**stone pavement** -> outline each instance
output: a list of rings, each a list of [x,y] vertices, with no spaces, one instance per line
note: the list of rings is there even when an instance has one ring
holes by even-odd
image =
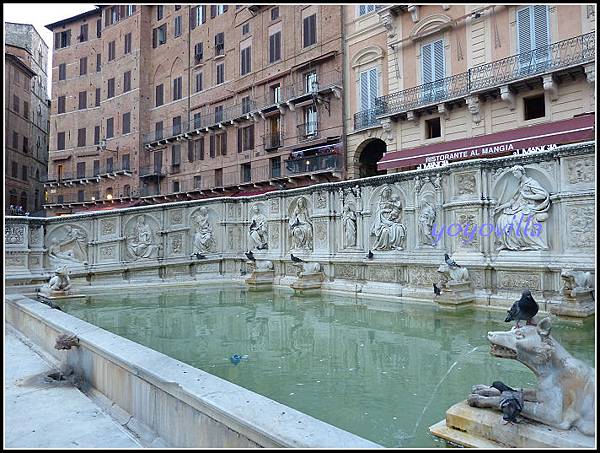
[[[143,448],[134,438],[75,387],[67,381],[56,381],[46,382],[45,377],[57,370],[21,340],[19,335],[11,326],[6,326],[5,335],[5,430],[4,447],[12,448]]]

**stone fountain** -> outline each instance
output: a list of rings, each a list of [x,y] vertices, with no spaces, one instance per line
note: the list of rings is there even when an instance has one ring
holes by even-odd
[[[316,292],[320,292],[323,280],[323,275],[321,263],[313,262],[311,263],[304,262],[300,263],[292,263],[298,269],[297,278],[290,286],[294,291],[295,295],[300,296],[313,294]]]
[[[48,283],[42,285],[38,294],[41,299],[51,301],[59,299],[76,298],[86,297],[83,295],[76,295],[71,293],[71,284],[69,276],[69,271],[68,266],[64,265],[58,268],[54,271],[55,275],[51,277]]]
[[[472,303],[475,299],[474,293],[467,268],[463,267],[458,267],[454,268],[445,263],[436,270],[440,277],[440,282],[436,285],[441,289],[441,294],[434,299],[441,305],[448,306],[457,306]]]
[[[467,400],[452,406],[446,413],[446,419],[429,428],[433,434],[454,444],[465,446],[487,447],[552,448],[593,448],[595,443],[595,370],[570,354],[550,335],[551,327],[550,318],[544,318],[537,326],[528,325],[505,332],[488,332],[488,339],[491,344],[491,354],[498,357],[518,360],[534,372],[539,382],[535,389],[515,389],[524,399],[518,422],[505,423],[500,409],[502,399],[500,391],[487,385],[475,385]]]
[[[249,290],[254,291],[267,289],[271,289],[274,279],[274,267],[272,261],[268,260],[259,260],[253,261],[249,260],[245,263],[252,269],[251,275],[247,278],[245,282]]]

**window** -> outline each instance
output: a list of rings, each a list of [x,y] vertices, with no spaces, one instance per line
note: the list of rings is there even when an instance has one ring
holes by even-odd
[[[125,184],[123,190],[123,195],[126,197],[130,197],[131,193],[131,188],[129,184]]]
[[[270,87],[271,93],[271,98],[273,101],[273,103],[277,104],[282,102],[281,89],[281,88],[280,84],[277,84]]]
[[[108,82],[107,91],[107,99],[115,96],[115,79],[113,78],[109,79],[108,78],[107,84]]]
[[[77,165],[77,178],[84,178],[86,174],[86,163],[84,162],[78,162]]]
[[[96,56],[96,72],[100,72],[101,70],[101,53],[98,53]]]
[[[550,43],[549,20],[549,14],[547,5],[532,5],[517,10],[517,52],[519,55],[519,71],[524,74],[542,69],[549,63],[550,57],[550,52],[548,47]]]
[[[20,99],[18,96],[14,95],[13,96],[13,109],[16,113],[20,113]]]
[[[78,190],[78,202],[83,202],[85,199],[85,191],[83,190]]]
[[[220,106],[215,107],[215,122],[219,122],[223,121],[223,107],[222,105]]]
[[[176,116],[178,117],[174,117],[172,121],[172,126],[173,135],[176,135],[181,133],[181,116]]]
[[[161,121],[155,123],[155,139],[158,140],[162,139],[163,137],[163,122]]]
[[[376,68],[372,68],[360,73],[359,80],[360,106],[361,110],[368,110],[375,107],[375,100],[378,95],[378,72]]]
[[[100,126],[95,126],[94,129],[94,145],[98,145],[100,142]]]
[[[201,113],[199,112],[194,114],[194,127],[195,129],[199,129],[201,126]]]
[[[223,184],[223,180],[222,176],[223,174],[222,169],[215,169],[215,187],[221,187]]]
[[[204,160],[204,137],[201,137],[201,138],[195,141],[194,142],[194,159],[197,160]]]
[[[164,5],[157,5],[157,20],[161,20],[163,18],[164,14]]]
[[[100,106],[101,96],[101,90],[100,88],[96,88],[95,93],[95,107],[96,107]]]
[[[181,7],[181,5],[175,5],[175,9],[176,11],[180,9]]]
[[[176,193],[180,191],[180,186],[179,181],[173,181],[173,192]]]
[[[254,148],[254,124],[243,128],[238,128],[238,153],[250,150]]]
[[[80,58],[80,75],[86,75],[87,73],[87,57],[82,57],[84,58]]]
[[[124,154],[122,157],[122,170],[130,170],[130,155],[128,154]]]
[[[110,17],[111,19],[110,24],[112,24],[116,23],[119,19],[119,7],[117,6],[113,6],[110,10]]]
[[[437,40],[437,41],[421,46],[422,74],[423,94],[425,100],[434,100],[444,97],[444,84],[443,80],[445,75],[444,40]]]
[[[244,35],[249,34],[250,30],[250,23],[248,22],[242,25],[242,35]]]
[[[57,203],[63,203],[64,201],[64,195],[60,194],[61,195],[57,195]]]
[[[14,161],[12,161],[12,177],[14,178],[18,178],[18,163]]]
[[[195,92],[199,92],[203,90],[203,76],[201,72],[195,75]]]
[[[66,80],[66,63],[61,63],[59,66],[59,80]]]
[[[70,46],[71,32],[71,30],[67,30],[65,31],[56,33],[55,36],[55,49],[59,49]]]
[[[275,20],[275,19],[279,18],[279,7],[275,7],[273,8],[272,8],[270,12],[271,12],[271,20]]]
[[[181,160],[181,147],[178,143],[177,145],[172,145],[171,167],[172,173],[179,173]]]
[[[124,54],[127,54],[131,52],[132,44],[132,32],[128,33],[124,36]]]
[[[217,134],[216,137],[216,147],[217,155],[221,155],[223,156],[227,155],[227,133],[225,132],[226,133]]]
[[[124,74],[123,93],[127,92],[131,90],[131,71],[128,71],[124,73]]]
[[[131,118],[131,114],[132,113],[128,112],[123,114],[123,119],[122,117],[123,123],[123,129],[122,134],[127,134],[131,132],[131,124],[130,126]]]
[[[155,92],[155,96],[156,104],[157,107],[163,105],[164,101],[163,96],[164,88],[163,84],[161,84],[156,86]]]
[[[65,113],[66,109],[65,106],[66,102],[66,97],[64,96],[59,96],[58,99],[58,108],[57,113]]]
[[[202,177],[200,176],[194,176],[194,189],[201,189],[202,185]]]
[[[79,104],[78,106],[79,110],[86,109],[87,107],[87,92],[85,91],[81,92],[79,92]]]
[[[251,47],[247,47],[241,50],[241,75],[245,75],[251,71]]]
[[[173,101],[178,100],[182,98],[182,77],[179,77],[173,80]]]
[[[65,132],[58,132],[57,137],[57,150],[64,150],[65,148]]]
[[[106,133],[106,138],[110,138],[114,137],[114,118],[109,118],[108,120],[107,118]]]
[[[78,142],[77,146],[79,147],[83,147],[86,146],[86,128],[82,128],[78,129]]]
[[[438,116],[437,118],[433,118],[425,121],[425,138],[428,139],[439,137],[441,136],[441,128],[440,119]]]
[[[197,43],[194,48],[194,54],[195,62],[196,64],[201,62],[203,58],[203,43]]]
[[[102,26],[101,25],[102,21],[103,20],[99,19],[96,22],[96,34],[97,38],[100,38],[101,36],[101,30]]]
[[[316,31],[316,14],[314,14],[303,19],[303,47],[307,47],[312,45],[317,42]]]
[[[191,22],[191,28],[193,29],[198,25],[202,24],[206,22],[206,7],[205,5],[201,5],[192,9],[192,14],[190,22]]]
[[[281,59],[281,32],[273,33],[269,38],[269,62],[272,63]]]
[[[251,105],[250,96],[246,96],[242,98],[242,114],[244,114],[249,113],[251,109]]]
[[[217,11],[217,15],[220,15],[227,11],[227,5],[219,4],[217,6],[216,4]]]
[[[164,24],[163,25],[153,30],[153,48],[157,48],[156,47],[166,43],[167,39],[167,26],[168,25]]]
[[[80,33],[79,38],[80,42],[84,42],[88,40],[88,24],[82,24],[80,27]]]
[[[116,43],[113,39],[113,41],[109,42],[108,47],[108,61],[111,61],[115,59],[116,55]]]
[[[281,158],[279,157],[275,157],[270,159],[270,168],[271,172],[270,177],[273,178],[277,178],[281,177]]]
[[[26,101],[24,101],[23,106],[23,114],[26,119],[30,118],[29,117],[29,103]]]
[[[174,36],[175,38],[181,36],[182,32],[182,18],[181,16],[177,16],[176,18],[175,16],[174,27]]]
[[[305,108],[304,111],[304,116],[305,126],[303,132],[305,136],[312,136],[316,135],[317,129],[317,114],[316,107],[313,105]]]
[[[249,163],[244,163],[246,164],[241,164],[241,176],[242,182],[250,182],[251,180],[251,164]]]
[[[304,74],[304,81],[305,81],[304,85],[305,93],[310,93],[318,91],[318,86],[317,73],[314,71]]]
[[[376,10],[376,5],[359,5],[359,16],[362,16],[367,14]]]
[[[216,84],[218,85],[224,83],[224,63],[223,63],[216,65]]]
[[[106,172],[108,173],[112,173],[114,169],[113,163],[113,159],[114,158],[110,157],[106,159]],[[107,189],[107,192],[112,189],[108,188],[110,189]]]
[[[222,32],[215,35],[215,56],[225,55],[224,54],[224,32]]]
[[[524,103],[524,120],[529,120],[544,117],[545,115],[545,98],[544,94],[528,97],[523,99]]]
[[[28,137],[23,136],[23,143],[22,151],[26,153],[30,152],[29,151]]]

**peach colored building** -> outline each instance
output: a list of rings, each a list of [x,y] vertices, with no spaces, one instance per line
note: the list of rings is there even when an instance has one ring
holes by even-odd
[[[320,181],[336,181],[345,177],[342,83],[343,75],[342,35],[342,7],[333,5],[152,5],[106,6],[46,26],[55,33],[54,49],[49,182],[50,201],[46,208],[53,214],[213,196],[263,192],[281,187],[298,187]]]
[[[350,65],[345,68],[358,87],[346,86],[345,94],[350,101],[346,117],[348,174],[353,177],[377,174],[448,163],[436,161],[435,156],[465,144],[475,138],[485,142],[485,137],[504,132],[508,134],[534,126],[562,127],[565,121],[586,113],[595,114],[595,5],[449,5],[389,5],[362,10],[348,9],[346,23],[354,27],[354,32],[349,31],[347,45]],[[365,69],[375,68],[377,79],[358,79],[363,60]],[[384,92],[376,97],[369,92],[374,84],[378,93]],[[545,146],[563,144],[539,142]]]

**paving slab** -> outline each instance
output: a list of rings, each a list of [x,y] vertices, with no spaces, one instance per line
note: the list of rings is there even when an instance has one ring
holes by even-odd
[[[20,339],[13,329],[6,327],[5,336],[5,448],[143,448],[138,441],[68,381],[56,381],[48,379],[47,375],[57,370]]]

